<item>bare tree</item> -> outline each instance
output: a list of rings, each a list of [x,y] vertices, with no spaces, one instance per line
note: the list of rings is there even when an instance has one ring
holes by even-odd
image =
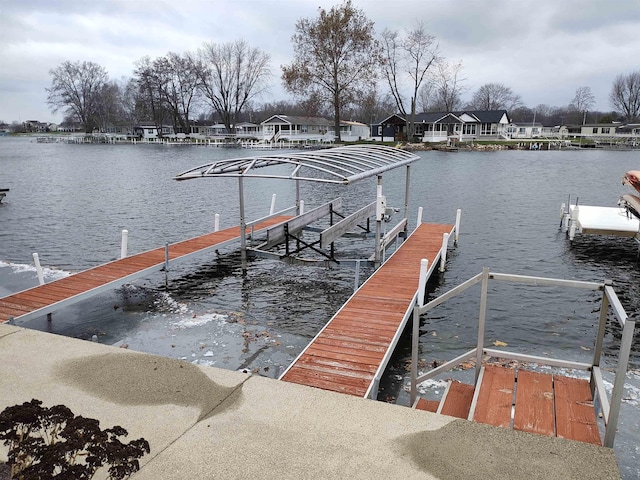
[[[134,72],[135,77],[138,88],[138,110],[143,118],[153,121],[158,131],[162,133],[162,126],[166,124],[172,116],[168,108],[163,94],[162,79],[159,74],[150,58],[146,56],[136,62],[136,68]]]
[[[198,58],[194,63],[199,81],[199,88],[204,98],[215,112],[219,115],[229,134],[237,122],[240,114],[250,101],[265,91],[271,76],[270,61],[270,56],[266,53],[257,48],[250,47],[243,39],[221,44],[206,42],[198,52]]]
[[[595,98],[591,90],[588,86],[577,87],[574,97],[572,101],[569,105],[569,109],[574,110],[582,114],[582,124],[584,125],[586,122],[586,117],[587,113],[595,104]]]
[[[452,62],[442,60],[437,63],[437,68],[430,74],[430,81],[424,84],[421,88],[418,95],[418,107],[421,107],[423,112],[432,111],[443,111],[450,112],[458,110],[462,104],[461,95],[468,89],[462,84],[466,79],[461,76],[461,72],[463,67],[462,61]]]
[[[515,109],[523,105],[520,96],[513,93],[512,89],[500,83],[488,83],[480,87],[474,94],[468,107],[477,110],[503,110],[501,109],[511,110]]]
[[[639,118],[640,112],[640,70],[625,74],[621,74],[616,77],[609,97],[611,106],[623,116],[626,121],[630,122],[635,121]]]
[[[86,132],[91,132],[97,125],[97,111],[101,96],[108,81],[108,74],[104,68],[92,62],[75,62],[65,61],[59,66],[49,71],[52,78],[52,87],[46,89],[48,95],[47,102],[54,114],[62,108],[66,115],[72,115],[83,124]]]
[[[286,90],[298,96],[308,96],[315,95],[333,107],[336,139],[340,142],[340,122],[342,111],[369,90],[374,83],[379,62],[377,43],[374,37],[373,23],[367,18],[362,10],[353,7],[350,0],[346,0],[342,5],[333,7],[328,11],[319,7],[319,17],[313,20],[307,19],[298,19],[292,41],[294,49],[294,61],[289,65],[282,65],[282,78]]]
[[[189,118],[191,110],[198,93],[198,79],[196,66],[192,61],[189,55],[180,55],[169,51],[168,55],[157,59],[152,63],[155,71],[159,90],[167,106],[172,114],[174,131],[180,130],[184,133],[190,133],[190,127]]]
[[[390,89],[391,94],[395,100],[398,110],[407,120],[407,134],[410,141],[413,137],[415,129],[414,123],[418,94],[421,87],[427,76],[429,69],[439,61],[439,48],[434,36],[426,32],[423,22],[418,22],[414,28],[406,31],[404,37],[400,37],[397,31],[385,30],[382,34],[382,43],[384,59],[383,65],[384,73]],[[409,92],[409,99],[406,98],[405,90]]]
[[[103,86],[96,102],[95,113],[95,126],[104,132],[108,126],[117,124],[121,117],[121,113],[120,109],[121,103],[120,99],[121,95],[120,89],[118,83],[114,81],[109,81]]]
[[[380,95],[376,88],[374,88],[353,104],[352,108],[348,109],[345,113],[350,120],[357,121],[367,124],[372,124],[395,111],[395,102],[389,94],[384,95]]]

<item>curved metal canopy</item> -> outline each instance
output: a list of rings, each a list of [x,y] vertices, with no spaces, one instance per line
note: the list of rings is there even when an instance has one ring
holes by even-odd
[[[346,185],[365,178],[378,175],[384,172],[410,163],[421,158],[413,153],[391,147],[380,145],[351,145],[321,150],[264,155],[215,161],[183,172],[175,176],[174,180],[183,180],[206,177],[238,177],[287,179],[342,184]],[[258,168],[282,165],[291,167],[288,173],[257,173]]]

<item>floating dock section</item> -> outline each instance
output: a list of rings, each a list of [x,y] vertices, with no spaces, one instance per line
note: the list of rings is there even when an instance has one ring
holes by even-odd
[[[215,232],[124,258],[48,283],[34,287],[0,299],[0,324],[12,319],[22,321],[51,313],[56,310],[76,303],[108,290],[119,287],[131,281],[168,267],[169,263],[185,260],[191,256],[220,248],[237,241],[241,235],[241,229],[237,226]],[[272,226],[287,220],[292,217],[284,216],[276,216],[254,226],[254,235]]]
[[[434,270],[446,246],[442,236],[451,234],[455,231],[454,225],[421,223],[398,249],[351,297],[313,340],[281,377],[284,381],[301,384],[361,397],[376,398],[380,378],[412,312],[419,286],[421,259],[427,259],[429,267],[427,278]]]

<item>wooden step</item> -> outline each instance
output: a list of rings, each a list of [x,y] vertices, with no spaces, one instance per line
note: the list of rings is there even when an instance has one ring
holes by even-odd
[[[455,381],[450,381],[441,401],[437,413],[465,419],[468,417],[474,393],[474,386]]]
[[[523,431],[551,436],[555,436],[554,407],[554,400],[552,376],[534,372],[519,369],[517,373],[516,406],[514,417],[514,429]]]
[[[602,445],[589,384],[587,380],[565,377],[555,375],[554,379],[555,405],[556,414],[555,419],[558,437],[570,439],[598,445]]]
[[[515,377],[515,370],[491,365],[487,365],[481,369],[481,373],[478,379],[479,387],[474,399],[475,403],[474,407],[470,413],[469,419],[478,422],[507,428],[511,428],[511,413],[514,399]]]
[[[415,409],[427,411],[435,413],[437,412],[440,402],[436,400],[429,400],[418,397],[418,400],[415,402],[414,407]]]
[[[602,445],[589,384],[586,380],[509,368],[493,365],[484,365],[478,379],[478,388],[455,381],[450,381],[437,409],[433,410],[438,402],[419,399],[416,403],[416,408],[505,428],[595,444]]]

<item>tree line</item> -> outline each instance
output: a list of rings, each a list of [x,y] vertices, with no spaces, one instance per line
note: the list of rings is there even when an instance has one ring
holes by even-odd
[[[157,126],[172,125],[176,132],[189,133],[192,119],[221,122],[229,132],[240,121],[261,121],[276,113],[294,115],[334,117],[337,135],[342,118],[370,124],[395,111],[407,119],[409,138],[414,130],[414,118],[418,112],[507,109],[515,122],[543,122],[551,124],[584,123],[588,120],[603,122],[616,120],[637,121],[640,114],[640,70],[616,76],[609,98],[612,112],[591,112],[596,100],[588,86],[577,87],[575,96],[568,105],[560,107],[541,105],[531,108],[524,106],[520,96],[502,83],[488,83],[479,87],[466,102],[462,98],[468,91],[461,61],[447,60],[441,52],[436,38],[428,32],[421,21],[403,31],[386,29],[378,35],[364,11],[346,1],[327,10],[319,8],[317,17],[298,19],[292,40],[294,55],[291,64],[281,66],[280,81],[294,100],[262,103],[258,101],[272,84],[273,75],[270,55],[241,39],[226,43],[205,42],[196,52],[170,53],[158,58],[143,57],[137,61],[131,78],[112,80],[104,68],[92,62],[65,62],[50,71],[51,87],[47,89],[47,102],[53,113],[63,111],[66,120],[81,122],[86,131],[100,130],[110,125],[133,125],[149,121]]]

